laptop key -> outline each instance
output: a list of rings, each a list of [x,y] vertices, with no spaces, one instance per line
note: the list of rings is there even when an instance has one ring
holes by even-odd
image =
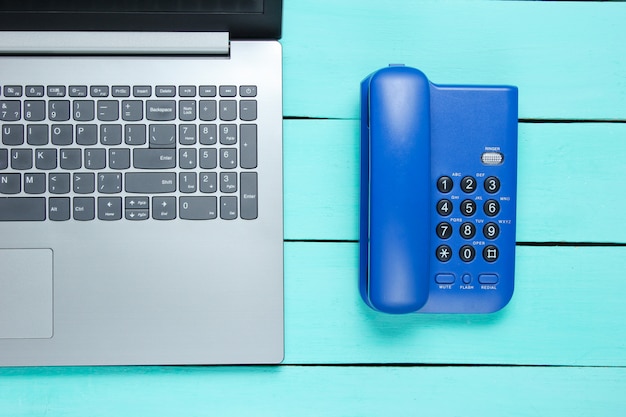
[[[68,121],[70,118],[70,102],[66,100],[50,100],[48,103],[48,116],[49,120],[54,121]]]
[[[241,120],[246,121],[252,121],[256,120],[257,116],[257,102],[254,100],[241,100],[240,103],[240,116]]]
[[[6,149],[0,149],[0,169],[4,170],[4,169],[8,168],[8,150]]]
[[[103,220],[120,220],[122,216],[122,208],[121,197],[98,197],[98,219]]]
[[[45,118],[45,102],[41,100],[26,100],[24,103],[24,119],[28,121],[43,121]]]
[[[247,172],[245,173],[241,173],[240,183],[241,213],[241,218],[247,220],[256,219],[258,216],[257,173],[251,173]]]
[[[134,86],[133,89],[133,96],[136,97],[150,97],[152,92],[152,87],[150,86]]]
[[[204,220],[215,219],[217,216],[217,198],[210,196],[202,196],[198,197],[194,196],[195,197],[181,197],[179,201],[179,210],[181,219],[192,220]]]
[[[240,128],[241,133],[240,152],[240,164],[242,168],[249,169],[257,168],[257,125],[241,125]]]
[[[4,95],[7,97],[21,97],[22,95],[22,86],[10,86],[6,85],[4,91]]]
[[[156,96],[159,97],[174,97],[176,94],[176,87],[172,86],[156,86]]]
[[[240,86],[239,91],[241,97],[256,97],[257,93],[257,86],[253,85],[250,85],[246,86]]]
[[[27,125],[27,143],[30,145],[47,145],[49,140],[48,135],[48,129],[49,131],[48,125]]]
[[[97,105],[97,112],[98,120],[103,121],[114,121],[118,120],[119,116],[119,102],[114,100],[98,100]]]
[[[49,219],[55,221],[64,221],[69,220],[70,216],[70,199],[67,197],[53,197],[49,199],[49,204],[48,209]]]
[[[175,168],[176,164],[176,153],[175,149],[150,149],[138,148],[133,150],[133,164],[135,168],[144,169],[162,169]]]
[[[98,192],[106,194],[112,194],[121,192],[122,182],[122,173],[100,173],[98,176]]]
[[[230,85],[226,85],[224,86],[220,86],[219,88],[219,92],[221,97],[235,97],[237,93],[237,89],[236,86]]]
[[[237,218],[237,197],[233,196],[224,196],[220,198],[220,206],[221,204],[220,215],[221,219],[226,220],[232,220]]]
[[[47,96],[50,97],[64,97],[66,94],[66,87],[64,86],[48,86],[47,89]]]
[[[73,199],[73,219],[81,221],[87,221],[95,219],[95,202],[93,197],[77,197]]]
[[[94,101],[90,100],[74,100],[73,103],[73,116],[75,121],[90,121],[94,120],[94,116],[95,110],[94,111],[95,104],[94,106]]]
[[[48,179],[48,189],[50,193],[55,194],[65,194],[70,192],[70,173],[50,173]]]
[[[42,221],[46,219],[46,199],[43,197],[0,197],[0,221]]]
[[[149,142],[150,148],[175,148],[176,144],[176,125],[172,124],[165,125],[149,125]]]
[[[219,107],[220,119],[224,121],[232,121],[236,120],[237,116],[237,101],[233,100],[221,100],[219,103]]]
[[[150,173],[125,173],[125,192],[148,194],[151,193],[164,193],[176,191],[176,174],[174,173],[148,172]]]
[[[143,116],[143,102],[138,100],[123,100],[122,103],[122,117],[124,121],[138,121],[142,120]]]
[[[33,149],[11,149],[11,168],[18,170],[24,170],[31,169],[33,165]]]
[[[15,125],[2,125],[2,143],[5,145],[20,145],[24,143],[24,126],[17,124]]]
[[[93,97],[108,97],[109,93],[109,87],[107,86],[91,86],[90,89],[90,95]]]
[[[29,173],[24,175],[24,192],[28,194],[43,194],[46,190],[46,174],[42,173]]]
[[[20,120],[21,114],[21,102],[16,100],[4,100],[0,102],[0,121],[16,121]]]
[[[26,96],[29,97],[43,97],[44,95],[44,87],[41,85],[38,85],[34,86],[26,86]]]
[[[87,86],[82,85],[84,86],[70,86],[69,89],[69,96],[72,97],[87,97]]]
[[[176,197],[153,197],[152,202],[152,215],[153,219],[158,220],[171,220],[176,218]]]
[[[16,194],[20,193],[21,189],[21,175],[17,173],[11,173],[9,174],[4,174],[0,175],[0,194]]]
[[[146,100],[146,118],[151,121],[170,121],[176,119],[176,102],[173,100]]]

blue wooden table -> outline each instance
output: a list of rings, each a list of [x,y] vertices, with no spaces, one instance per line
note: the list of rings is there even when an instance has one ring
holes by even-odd
[[[419,415],[432,416],[549,415],[626,416],[626,3],[460,2],[284,0],[284,62],[285,284],[286,357],[283,365],[263,367],[133,367],[0,369],[0,416],[320,416]],[[360,301],[357,290],[359,83],[363,76],[390,63],[403,63],[422,69],[434,83],[514,84],[520,88],[519,164],[516,290],[510,305],[493,315],[430,315],[388,316],[371,311]]]

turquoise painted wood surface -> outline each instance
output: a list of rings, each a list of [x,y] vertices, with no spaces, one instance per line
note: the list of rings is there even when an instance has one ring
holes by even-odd
[[[579,368],[439,367],[322,367],[283,366],[279,367],[154,368],[46,369],[7,371],[0,380],[0,410],[11,411],[3,415],[70,416],[107,417],[112,416],[175,416],[196,417],[219,416],[317,417],[321,415],[354,416],[436,416],[445,417],[472,416],[548,416],[565,417],[594,415],[623,416],[623,393],[626,388],[626,381],[622,370],[613,368]]]
[[[285,291],[286,363],[275,367],[0,368],[0,416],[100,416],[319,415],[358,416],[399,415],[476,416],[508,415],[521,416],[623,415],[626,407],[626,286],[623,281],[626,264],[626,63],[626,3],[499,2],[487,1],[459,2],[285,0],[283,43],[284,51]],[[516,288],[511,304],[495,315],[414,315],[395,317],[375,313],[364,306],[357,294],[358,148],[358,83],[367,73],[394,61],[421,68],[435,83],[509,83],[520,87],[519,171]]]
[[[434,83],[516,84],[520,89],[520,117],[524,119],[581,119],[624,120],[626,116],[626,84],[622,75],[626,60],[624,53],[626,6],[620,3],[487,1],[451,2],[397,0],[381,1],[287,0],[285,6],[283,43],[285,50],[285,94],[284,115],[291,116],[357,118],[359,106],[354,101],[358,91],[356,80],[388,63],[403,63],[420,68]]]
[[[626,175],[626,123],[520,123],[518,151],[518,219],[517,242],[603,242],[626,243],[625,201],[623,192]],[[284,144],[286,157],[284,162],[285,182],[285,238],[291,240],[321,239],[358,240],[358,204],[359,122],[355,120],[287,120],[284,124],[285,139]]]

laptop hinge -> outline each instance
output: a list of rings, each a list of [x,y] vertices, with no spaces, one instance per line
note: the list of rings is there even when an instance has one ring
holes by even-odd
[[[0,33],[0,54],[11,55],[180,55],[229,55],[229,32],[29,32],[7,31]]]

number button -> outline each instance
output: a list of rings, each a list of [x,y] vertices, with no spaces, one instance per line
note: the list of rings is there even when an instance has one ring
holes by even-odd
[[[497,193],[499,191],[500,187],[500,182],[498,178],[494,176],[489,176],[491,177],[486,178],[484,184],[485,191],[491,194]]]
[[[489,200],[485,202],[484,207],[485,214],[486,214],[491,217],[495,216],[499,213],[500,209],[500,207],[499,203],[495,200]]]
[[[448,216],[452,211],[453,206],[451,201],[446,199],[441,199],[437,204],[437,212],[442,216]]]
[[[460,233],[462,237],[466,239],[470,239],[474,237],[476,232],[476,229],[473,223],[467,222],[466,222],[461,225],[460,229]]]
[[[446,245],[440,245],[436,250],[436,256],[438,260],[442,262],[446,262],[450,260],[452,255],[451,249],[450,246]]]
[[[476,189],[476,181],[473,177],[469,176],[465,176],[461,181],[461,186],[462,190],[466,193],[471,193],[475,191]]]
[[[220,167],[226,169],[231,169],[236,168],[237,164],[237,150],[233,148],[221,148],[220,151]]]
[[[462,261],[467,262],[468,262],[472,261],[475,257],[475,250],[472,246],[468,245],[465,245],[461,247],[459,251],[459,255]]]
[[[452,233],[452,228],[450,224],[446,222],[442,222],[437,225],[436,232],[438,237],[442,239],[447,239],[451,237]]]
[[[453,184],[453,182],[451,178],[447,176],[443,176],[438,179],[437,184],[437,189],[442,193],[448,193],[452,190]]]
[[[498,237],[499,233],[499,227],[496,223],[492,222],[488,222],[483,228],[483,233],[487,239],[493,240],[494,239]]]
[[[475,214],[476,210],[476,203],[472,200],[464,200],[461,204],[461,211],[464,215],[468,216],[472,216]]]

